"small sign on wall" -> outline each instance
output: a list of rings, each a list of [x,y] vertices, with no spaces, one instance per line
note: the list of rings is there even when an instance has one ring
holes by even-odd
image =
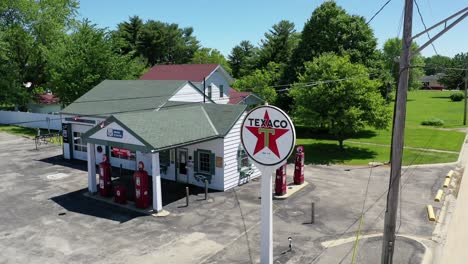
[[[114,129],[112,128],[108,128],[107,131],[107,136],[110,137],[119,138],[123,138],[123,130]]]
[[[221,168],[223,168],[223,158],[221,157],[216,157],[216,167]]]

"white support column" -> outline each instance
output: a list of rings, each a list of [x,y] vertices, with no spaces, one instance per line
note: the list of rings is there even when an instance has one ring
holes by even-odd
[[[156,212],[160,212],[162,209],[162,204],[161,183],[160,168],[159,153],[157,152],[152,154],[152,174],[153,204],[153,208]]]
[[[96,181],[96,161],[95,148],[95,144],[89,143],[87,143],[87,154],[88,174],[88,188],[89,192],[93,193],[97,192]]]
[[[262,171],[261,182],[261,222],[260,233],[261,239],[260,243],[261,249],[261,264],[273,264],[273,224],[272,195],[272,174],[276,167],[271,167],[261,166],[256,164],[257,168],[258,168]]]

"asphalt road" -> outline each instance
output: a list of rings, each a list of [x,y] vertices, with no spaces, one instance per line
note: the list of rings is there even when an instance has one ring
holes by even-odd
[[[141,215],[85,197],[87,185],[86,164],[77,162],[69,163],[61,159],[61,148],[57,146],[41,146],[37,151],[31,139],[0,133],[0,219],[0,263],[259,263],[260,199],[259,179],[225,192],[210,192],[208,201],[203,200],[204,194],[193,188],[189,207],[185,207],[185,197],[177,195],[184,186],[163,188],[164,209],[170,212],[169,216],[162,218]],[[374,263],[380,252],[379,234],[383,231],[383,215],[388,183],[389,167],[370,168],[364,167],[327,166],[306,166],[305,180],[311,184],[285,201],[274,200],[274,263],[350,263],[354,241],[368,181],[369,185],[360,240],[356,253],[359,263]],[[420,263],[426,248],[419,242],[431,239],[435,225],[427,221],[425,205],[431,202],[437,210],[441,206],[433,202],[433,197],[441,185],[445,174],[454,165],[413,167],[403,170],[401,206],[401,216],[398,222],[398,232],[402,237],[397,240],[395,263]],[[311,225],[311,202],[315,202],[315,223]],[[292,237],[292,251],[288,250],[288,237]],[[288,166],[288,175],[293,175],[292,167]],[[417,238],[418,242],[408,237]]]

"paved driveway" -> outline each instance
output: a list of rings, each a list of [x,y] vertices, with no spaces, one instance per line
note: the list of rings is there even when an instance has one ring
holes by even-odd
[[[190,207],[185,207],[185,198],[176,196],[165,200],[165,209],[171,213],[168,217],[160,218],[139,215],[83,196],[87,186],[87,175],[84,163],[67,163],[60,158],[61,148],[57,146],[41,146],[37,152],[32,140],[0,132],[0,263],[255,263],[259,262],[260,187],[258,179],[227,192],[212,192],[208,201],[203,200],[203,194],[191,195]],[[368,168],[337,166],[307,166],[305,176],[310,185],[287,200],[274,202],[274,247],[275,263],[349,263],[352,253],[352,240],[355,235],[368,179],[371,174],[362,233],[365,238],[359,245],[358,256],[361,263],[377,263],[373,260],[380,255],[380,243],[373,235],[381,233],[383,226],[383,215],[389,171],[387,167]],[[404,169],[401,205],[402,213],[398,227],[399,234],[430,240],[434,226],[426,220],[425,204],[432,203],[436,209],[440,206],[432,202],[434,195],[442,183],[443,177],[452,166],[441,166]],[[417,263],[421,260],[424,247],[405,238],[397,247],[398,255],[397,263]],[[315,224],[310,224],[311,202],[315,203]],[[293,238],[293,251],[288,251],[288,236]],[[287,174],[293,174],[291,165]]]

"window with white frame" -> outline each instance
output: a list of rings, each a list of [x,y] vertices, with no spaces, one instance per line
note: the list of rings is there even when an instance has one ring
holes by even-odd
[[[202,173],[207,173],[208,175],[211,171],[211,163],[210,165],[211,159],[211,153],[203,151],[199,151],[198,154],[198,171]]]
[[[87,152],[87,147],[86,143],[83,142],[82,138],[81,138],[83,133],[79,132],[73,132],[73,136],[74,150],[78,151]]]
[[[220,96],[219,94],[220,97],[224,97],[223,85],[219,85],[219,86]]]

